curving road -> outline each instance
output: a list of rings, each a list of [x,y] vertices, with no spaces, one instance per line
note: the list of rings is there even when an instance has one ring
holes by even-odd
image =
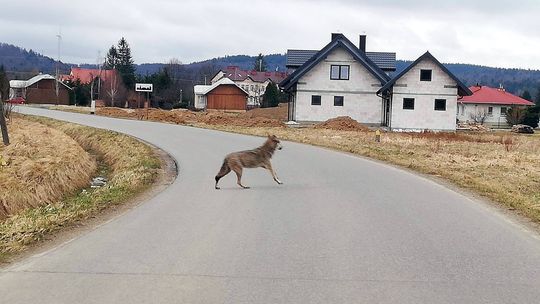
[[[490,208],[426,179],[392,167],[341,153],[294,143],[284,143],[284,149],[276,154],[273,164],[284,185],[278,186],[264,169],[245,170],[244,183],[254,188],[247,190],[238,189],[232,174],[221,180],[221,191],[213,190],[213,178],[227,152],[258,146],[263,139],[252,137],[159,123],[123,120],[38,109],[24,108],[20,111],[112,130],[133,135],[152,143],[172,155],[179,163],[180,176],[169,188],[141,206],[57,248],[27,259],[0,272],[0,303],[339,303],[538,303],[540,296],[540,240],[532,233]]]

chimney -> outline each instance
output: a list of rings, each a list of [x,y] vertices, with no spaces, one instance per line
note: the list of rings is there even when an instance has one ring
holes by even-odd
[[[358,36],[360,37],[359,42],[359,49],[364,52],[366,52],[366,35],[363,34],[363,35]]]
[[[343,34],[339,33],[332,33],[331,36],[331,41],[333,41],[343,36]]]

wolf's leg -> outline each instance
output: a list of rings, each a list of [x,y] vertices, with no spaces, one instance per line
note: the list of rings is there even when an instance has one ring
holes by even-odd
[[[225,160],[220,170],[216,176],[215,177],[215,189],[221,189],[218,187],[218,183],[221,178],[229,173],[231,170],[228,164],[227,163]]]
[[[271,174],[274,180],[275,181],[279,184],[283,184],[278,178],[270,162],[264,163],[262,167],[265,168],[270,171]]]
[[[236,173],[237,177],[237,184],[241,187],[245,189],[249,189],[249,187],[242,185],[241,181],[242,173],[243,170],[241,166],[235,165],[233,167],[232,165],[232,170]]]

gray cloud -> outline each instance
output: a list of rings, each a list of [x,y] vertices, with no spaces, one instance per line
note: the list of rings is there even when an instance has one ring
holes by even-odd
[[[355,42],[362,31],[368,35],[368,50],[395,51],[399,59],[414,59],[428,49],[443,62],[460,62],[494,66],[535,68],[540,70],[540,25],[537,17],[540,12],[540,0],[509,1],[448,1],[444,2],[423,0],[400,1],[384,0],[363,1],[349,0],[325,1],[258,1],[250,0],[208,1],[141,1],[96,1],[27,0],[5,3],[2,10],[21,14],[3,14],[0,20],[0,41],[10,43],[56,57],[56,35],[60,27],[62,32],[62,61],[75,63],[95,62],[99,50],[103,54],[124,35],[131,45],[135,62],[164,62],[174,57],[184,62],[198,61],[222,55],[269,53],[283,53],[289,48],[302,48],[317,49],[328,43],[331,32],[342,32]]]

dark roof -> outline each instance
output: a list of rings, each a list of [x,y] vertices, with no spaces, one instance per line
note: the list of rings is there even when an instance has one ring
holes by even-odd
[[[286,72],[271,71],[260,72],[252,70],[242,70],[236,66],[227,66],[225,69],[219,70],[225,74],[223,76],[235,81],[242,81],[249,78],[255,82],[264,82],[268,79],[275,83],[278,83],[285,79],[288,75]],[[218,71],[212,78],[213,79],[217,75]]]
[[[384,71],[392,71],[392,72],[396,70],[396,54],[391,52],[365,52],[366,56],[370,59],[380,68]],[[286,68],[298,68],[306,62],[318,52],[317,50],[287,50]]]
[[[300,67],[302,65],[306,62],[318,52],[317,50],[287,50],[286,63],[286,67],[289,68],[289,67],[294,68]]]
[[[396,70],[396,53],[390,52],[366,52],[366,56],[372,60],[378,67],[385,71],[392,71],[392,72]]]
[[[379,80],[382,85],[389,81],[390,77],[382,70],[369,58],[368,58],[364,52],[360,50],[349,40],[343,34],[337,34],[332,41],[319,51],[306,62],[279,84],[281,87],[287,90],[295,84],[301,77],[315,66],[321,61],[325,59],[328,54],[336,48],[341,47],[348,51],[350,54],[372,74]]]
[[[458,89],[458,95],[463,96],[467,96],[472,95],[472,91],[468,88],[453,74],[442,64],[430,53],[426,52],[402,71],[394,77],[381,88],[377,92],[378,95],[382,92],[388,91],[395,83],[398,80],[420,62],[425,59],[430,59],[434,62],[448,75],[457,83]]]

